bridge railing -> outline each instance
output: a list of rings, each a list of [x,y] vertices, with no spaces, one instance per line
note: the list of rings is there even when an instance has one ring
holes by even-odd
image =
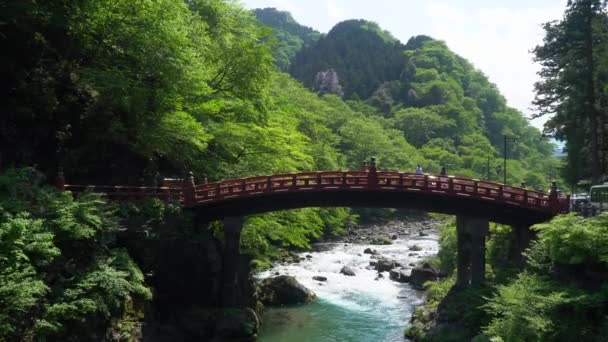
[[[401,191],[440,194],[457,197],[478,199],[491,202],[497,202],[555,213],[566,211],[568,207],[568,198],[558,198],[556,190],[548,194],[528,189],[473,179],[451,176],[439,176],[391,171],[378,171],[374,169],[369,171],[332,171],[277,174],[269,176],[258,176],[212,183],[196,184],[192,175],[186,181],[181,179],[166,183],[170,187],[93,186],[65,185],[63,179],[58,180],[57,186],[74,192],[90,191],[103,194],[111,200],[130,200],[153,197],[165,200],[179,201],[185,206],[190,206],[239,197],[289,191],[308,191],[322,189],[329,191],[333,189],[349,189],[354,191],[376,189],[382,189],[388,191]]]
[[[331,171],[329,172],[313,172],[278,174],[279,175],[252,177],[195,186],[195,203],[202,203],[258,194],[288,191],[302,191],[318,189],[375,189],[396,190],[416,192],[441,193],[449,196],[468,197],[549,211],[554,210],[563,211],[568,202],[558,199],[552,204],[550,195],[537,191],[495,183],[460,177],[448,176],[437,176],[421,174],[382,171],[373,173],[366,171]]]

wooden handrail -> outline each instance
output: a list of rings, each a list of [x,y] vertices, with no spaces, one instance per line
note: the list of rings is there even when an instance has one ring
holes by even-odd
[[[169,187],[100,186],[93,186],[62,184],[62,189],[78,192],[90,191],[105,194],[110,197],[137,198],[151,197],[164,198],[179,198],[187,208],[198,204],[224,200],[230,198],[276,192],[329,189],[351,189],[359,191],[360,189],[379,190],[386,188],[392,191],[396,190],[434,193],[438,196],[464,196],[477,199],[504,203],[508,205],[519,205],[523,207],[556,214],[567,209],[568,203],[557,196],[519,187],[508,186],[503,184],[461,177],[424,175],[391,171],[331,171],[287,173],[264,176],[255,176],[209,183],[195,184],[192,174],[185,180],[183,188]]]

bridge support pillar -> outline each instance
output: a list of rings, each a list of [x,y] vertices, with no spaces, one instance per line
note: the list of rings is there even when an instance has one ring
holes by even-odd
[[[475,218],[464,216],[457,216],[457,264],[458,270],[456,283],[458,287],[478,286],[483,284],[485,280],[485,239],[489,231],[489,222],[484,219]]]
[[[524,251],[529,247],[531,242],[535,235],[535,233],[531,230],[529,225],[522,224],[522,225],[512,225],[511,252],[511,259],[514,263],[516,265],[522,269],[525,264],[525,258]]]
[[[221,307],[233,307],[237,306],[239,287],[238,273],[240,260],[240,236],[243,225],[244,219],[243,217],[227,217],[223,219],[224,230],[225,246],[223,253],[222,284]]]

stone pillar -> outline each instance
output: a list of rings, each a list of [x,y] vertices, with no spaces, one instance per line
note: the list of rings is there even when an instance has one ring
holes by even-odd
[[[225,245],[223,253],[222,282],[222,294],[221,303],[222,307],[235,307],[237,304],[237,297],[239,292],[238,285],[238,274],[240,259],[240,235],[244,221],[244,217],[227,217],[223,219],[224,229]]]
[[[456,285],[461,288],[468,287],[470,283],[471,272],[470,268],[471,262],[471,236],[467,234],[466,225],[466,219],[459,215],[457,218],[457,278]]]
[[[523,225],[515,225],[511,226],[512,230],[511,247],[511,259],[516,266],[523,268],[525,264],[525,258],[524,254],[525,250],[529,247],[532,240],[534,234],[531,230],[529,225],[521,224]]]
[[[457,264],[458,269],[457,282],[457,287],[466,287],[470,285],[476,286],[483,285],[485,278],[485,239],[489,231],[489,222],[484,219],[475,218],[463,216],[457,216],[457,243],[458,247]]]
[[[472,243],[471,244],[472,249],[471,256],[471,286],[480,286],[484,284],[485,280],[485,266],[486,262],[485,257],[485,241],[489,231],[489,221],[482,219],[470,219],[468,223]]]

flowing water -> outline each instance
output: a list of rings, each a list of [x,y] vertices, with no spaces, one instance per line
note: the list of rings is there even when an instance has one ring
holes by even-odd
[[[409,321],[414,308],[422,302],[422,292],[413,289],[410,285],[390,281],[388,272],[383,273],[384,278],[378,278],[378,272],[369,267],[370,255],[362,253],[365,248],[371,247],[387,258],[396,260],[407,267],[423,258],[437,254],[437,236],[432,234],[428,236],[395,240],[392,245],[376,246],[361,244],[327,243],[317,244],[312,252],[302,253],[300,257],[313,256],[297,264],[281,265],[261,274],[262,278],[274,275],[276,272],[293,276],[302,284],[315,292],[319,298],[313,304],[282,308],[266,308],[258,341],[265,342],[296,342],[355,341],[359,342],[392,341],[403,341],[403,330]],[[357,276],[351,277],[340,274],[340,269],[345,265],[354,270]],[[415,244],[423,248],[420,252],[412,252],[408,248]],[[327,277],[327,281],[321,282],[311,279],[317,275]]]

